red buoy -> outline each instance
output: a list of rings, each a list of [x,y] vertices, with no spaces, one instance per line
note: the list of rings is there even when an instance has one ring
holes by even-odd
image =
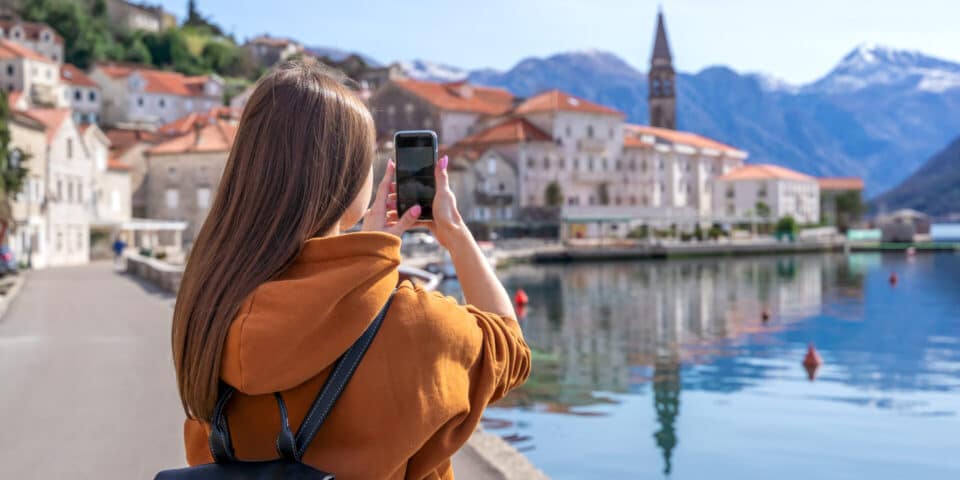
[[[818,367],[822,364],[822,359],[811,342],[808,346],[808,350],[804,359],[803,365],[808,375],[809,381],[814,381]]]
[[[525,292],[522,288],[517,290],[514,300],[516,306],[521,307],[526,306],[529,302],[529,298]]]
[[[890,273],[889,282],[892,285],[896,285],[898,281],[898,277],[896,273],[894,272]]]

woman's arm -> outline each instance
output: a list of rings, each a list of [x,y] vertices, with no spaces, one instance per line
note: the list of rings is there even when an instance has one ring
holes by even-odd
[[[492,267],[462,219],[457,209],[455,196],[449,186],[449,180],[447,171],[448,157],[444,156],[437,164],[435,171],[437,190],[433,203],[433,222],[424,224],[431,230],[442,246],[449,250],[466,302],[482,310],[514,320],[516,316],[509,295],[497,277]]]

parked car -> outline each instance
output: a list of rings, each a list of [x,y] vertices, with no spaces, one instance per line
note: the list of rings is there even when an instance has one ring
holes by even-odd
[[[4,275],[11,274],[16,274],[18,271],[18,265],[14,254],[12,250],[9,246],[5,245],[0,248],[0,274]]]

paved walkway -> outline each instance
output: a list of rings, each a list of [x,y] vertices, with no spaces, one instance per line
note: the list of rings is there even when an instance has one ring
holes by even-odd
[[[86,479],[109,480],[150,479],[159,469],[182,465],[182,412],[177,394],[170,350],[170,324],[174,298],[126,275],[114,273],[109,263],[98,263],[87,266],[30,272],[25,286],[0,322],[0,479]],[[467,448],[455,460],[458,480],[496,477],[477,455]]]

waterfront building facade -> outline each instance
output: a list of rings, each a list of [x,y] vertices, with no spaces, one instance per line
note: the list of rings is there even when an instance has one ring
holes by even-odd
[[[65,99],[73,112],[75,123],[99,123],[102,105],[101,90],[100,86],[76,66],[64,62],[60,67],[60,81]]]
[[[845,231],[859,221],[862,208],[862,195],[864,184],[862,178],[852,177],[828,177],[818,179],[820,198],[821,223],[838,227],[841,231]]]
[[[820,209],[819,186],[816,178],[780,166],[765,164],[743,166],[714,179],[713,202],[716,213],[715,218],[730,223],[772,223],[784,217],[791,216],[800,224],[817,224],[820,220]]]
[[[12,98],[14,104],[22,102],[19,106],[26,108],[60,108],[66,106],[67,102],[62,93],[59,77],[59,65],[54,61],[34,51],[15,42],[7,40],[0,40],[0,84]]]

